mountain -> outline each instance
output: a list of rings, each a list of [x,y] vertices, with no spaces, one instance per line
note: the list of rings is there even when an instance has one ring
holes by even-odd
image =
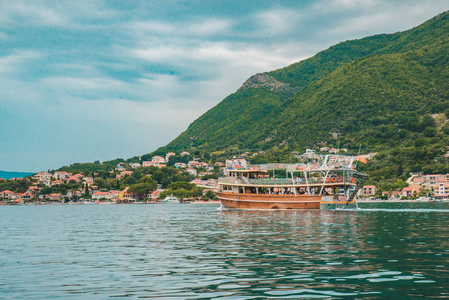
[[[289,151],[324,145],[358,149],[360,145],[367,151],[382,151],[387,156],[395,150],[400,157],[400,164],[405,164],[411,171],[414,159],[423,168],[442,156],[445,145],[449,144],[449,48],[449,13],[445,12],[412,29],[392,34],[382,34],[340,43],[309,58],[281,69],[252,76],[239,89],[194,121],[186,131],[160,150],[177,150],[194,149],[205,152],[218,153],[235,149],[256,150],[282,149]]]
[[[23,178],[34,174],[36,173],[24,172],[16,172],[0,171],[0,178],[6,179],[17,178]]]

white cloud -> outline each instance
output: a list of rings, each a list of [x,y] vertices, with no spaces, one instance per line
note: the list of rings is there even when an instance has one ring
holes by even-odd
[[[42,79],[41,82],[44,86],[55,87],[59,89],[63,88],[65,90],[83,90],[81,91],[90,90],[118,90],[122,89],[126,85],[123,82],[115,79],[104,77],[93,77],[89,78],[71,77],[51,77]]]
[[[11,54],[4,56],[0,57],[0,73],[11,73],[24,72],[23,67],[27,62],[41,58],[43,56],[39,52],[35,51],[25,50],[17,50]]]
[[[298,27],[302,18],[302,12],[298,10],[284,9],[278,9],[276,10],[267,10],[259,13],[255,16],[256,28],[256,33],[261,36],[267,36],[274,37],[285,36],[290,34],[298,30]]]
[[[4,56],[0,58],[0,120],[3,131],[0,141],[9,140],[10,144],[0,149],[0,167],[12,170],[29,169],[14,166],[39,164],[39,169],[53,168],[76,161],[89,161],[131,156],[149,152],[167,143],[187,128],[188,124],[236,90],[253,74],[284,67],[312,55],[340,41],[373,34],[408,29],[449,8],[448,1],[390,1],[382,0],[360,1],[350,0],[316,1],[312,3],[276,1],[274,5],[257,8],[242,1],[234,7],[243,9],[225,13],[197,7],[203,2],[185,2],[181,8],[165,2],[147,5],[145,1],[136,7],[128,3],[113,8],[109,2],[85,1],[18,1],[0,1],[0,39],[4,44]],[[52,149],[39,153],[39,159],[28,151],[30,159],[23,159],[26,148],[21,153],[21,157],[11,154],[9,160],[3,155],[21,147],[26,140],[29,149]],[[23,36],[37,29],[35,35]],[[183,8],[192,6],[188,14]]]
[[[234,22],[229,20],[219,19],[206,19],[201,22],[197,23],[191,24],[184,30],[182,30],[183,34],[190,34],[194,36],[200,36],[204,37],[209,36],[213,37],[214,36],[227,35],[231,32]]]
[[[64,15],[59,14],[52,8],[43,5],[38,3],[18,1],[2,1],[2,10],[0,10],[0,20],[2,20],[4,25],[9,22],[12,22],[16,24],[23,22],[26,24],[37,24],[45,26],[50,26],[61,25],[66,24],[67,20]]]

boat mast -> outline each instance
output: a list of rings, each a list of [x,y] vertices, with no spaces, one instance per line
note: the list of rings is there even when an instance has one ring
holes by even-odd
[[[309,183],[308,182],[307,171],[305,170],[303,171],[304,173],[306,183],[307,189],[309,196],[311,196]]]

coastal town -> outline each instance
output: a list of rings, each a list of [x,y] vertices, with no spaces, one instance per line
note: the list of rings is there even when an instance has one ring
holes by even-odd
[[[105,168],[99,171],[82,171],[75,173],[64,171],[43,171],[25,178],[0,179],[0,204],[60,204],[67,203],[72,204],[93,203],[98,204],[133,203],[162,203],[166,198],[173,197],[182,202],[217,202],[216,193],[219,188],[218,179],[225,171],[225,161],[206,162],[194,157],[187,150],[179,153],[169,152],[164,155],[143,156],[132,162],[119,161],[116,165]],[[358,198],[362,200],[372,200],[376,199],[387,200],[447,199],[449,195],[449,174],[437,174],[425,175],[421,173],[412,173],[406,182],[406,186],[399,190],[381,191],[374,185],[363,185],[358,192]],[[322,154],[329,154],[330,161],[340,153],[345,153],[348,149],[338,149],[326,147],[322,147],[318,150],[308,149],[302,154],[294,151],[290,154],[313,160],[318,152]],[[264,150],[254,153],[246,152],[240,154],[241,159],[249,159],[264,154]],[[364,163],[373,158],[377,153],[357,156],[359,160]],[[100,168],[104,166],[97,162]]]

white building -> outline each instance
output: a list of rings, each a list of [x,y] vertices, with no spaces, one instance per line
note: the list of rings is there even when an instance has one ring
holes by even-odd
[[[308,155],[315,155],[315,150],[310,149],[306,149],[306,152],[303,154]]]
[[[165,161],[168,162],[170,157],[173,156],[177,155],[176,154],[172,152],[168,152],[170,153],[167,153],[165,157]]]

